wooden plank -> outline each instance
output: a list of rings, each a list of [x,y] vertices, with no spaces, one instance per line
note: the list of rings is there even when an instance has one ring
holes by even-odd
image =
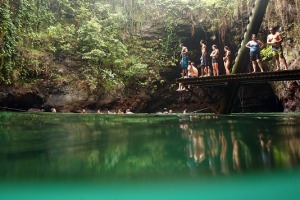
[[[195,78],[180,78],[176,80],[177,83],[181,83],[185,85],[198,85],[209,86],[226,85],[229,83],[227,82],[236,81],[240,83],[240,84],[259,83],[271,81],[281,81],[296,80],[300,80],[300,69],[295,69],[297,70],[287,70],[268,72],[249,73],[237,74],[226,75]]]

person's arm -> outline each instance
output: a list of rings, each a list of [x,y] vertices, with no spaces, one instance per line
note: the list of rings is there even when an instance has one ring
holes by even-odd
[[[259,40],[257,40],[259,44],[259,48],[261,48],[265,45]]]
[[[183,50],[184,53],[188,53],[188,50],[186,46]]]
[[[281,43],[283,40],[282,34],[278,33],[278,38],[277,43]]]
[[[222,59],[227,60],[228,60],[231,55],[231,52],[229,51],[227,51],[225,57]]]
[[[245,47],[250,48],[250,40],[245,46]]]
[[[206,46],[203,46],[202,51],[202,56],[201,54],[202,59],[204,57],[206,57],[207,53]]]
[[[225,56],[224,55],[223,60],[226,60],[228,57],[228,51],[226,51]]]
[[[181,51],[181,56],[182,56],[187,53],[187,48],[185,47],[183,47]]]
[[[219,50],[217,48],[215,55],[215,57],[218,57],[219,55]]]
[[[273,45],[272,39],[270,35],[267,37],[267,44],[269,45]]]

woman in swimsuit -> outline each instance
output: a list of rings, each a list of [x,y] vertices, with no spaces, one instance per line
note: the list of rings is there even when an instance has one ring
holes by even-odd
[[[255,34],[252,34],[252,40],[248,42],[245,46],[250,49],[250,59],[252,63],[253,68],[253,72],[251,73],[255,73],[256,71],[256,63],[257,63],[261,71],[262,72],[263,72],[262,63],[261,61],[260,50],[263,45],[263,43],[259,40],[257,38]]]
[[[223,58],[224,64],[226,75],[229,75],[230,74],[229,65],[230,67],[230,62],[231,52],[228,46],[226,46],[224,47],[225,55]]]

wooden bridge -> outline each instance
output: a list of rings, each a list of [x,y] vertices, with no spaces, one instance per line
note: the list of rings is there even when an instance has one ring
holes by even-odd
[[[224,114],[230,114],[233,107],[237,95],[238,89],[241,85],[255,83],[265,83],[271,81],[283,81],[296,80],[300,80],[300,69],[293,70],[287,70],[267,72],[247,73],[233,74],[229,75],[213,76],[194,78],[180,78],[175,81],[178,83],[180,83],[185,86],[190,85],[196,85],[209,87],[212,86],[224,86],[224,97],[223,99],[216,108],[211,108],[215,113]],[[192,89],[188,89],[191,93],[197,96],[195,92]]]
[[[239,82],[240,84],[259,83],[264,83],[270,81],[279,81],[296,80],[300,80],[300,69],[295,69],[297,70],[288,70],[278,71],[268,72],[246,73],[236,74],[226,75],[214,76],[210,76],[195,78],[180,78],[176,80],[177,83],[181,83],[184,85],[200,85],[205,86],[228,85],[229,82]]]

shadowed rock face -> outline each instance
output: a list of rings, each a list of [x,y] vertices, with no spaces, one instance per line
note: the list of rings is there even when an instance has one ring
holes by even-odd
[[[37,89],[18,87],[14,87],[10,86],[1,88],[0,99],[0,103],[2,110],[21,111],[28,111],[26,110],[35,111],[50,111],[52,107],[64,109],[68,108],[65,110],[70,111],[77,109],[75,108],[79,109],[81,104],[86,100],[88,95],[86,90],[75,88],[71,89],[71,87],[64,87],[53,89],[52,90],[43,88]]]
[[[30,109],[31,108],[40,108],[43,104],[43,97],[33,92],[25,92],[23,93],[11,91],[7,93],[5,92],[1,92],[0,95],[0,102],[1,110],[20,111],[26,111]]]

